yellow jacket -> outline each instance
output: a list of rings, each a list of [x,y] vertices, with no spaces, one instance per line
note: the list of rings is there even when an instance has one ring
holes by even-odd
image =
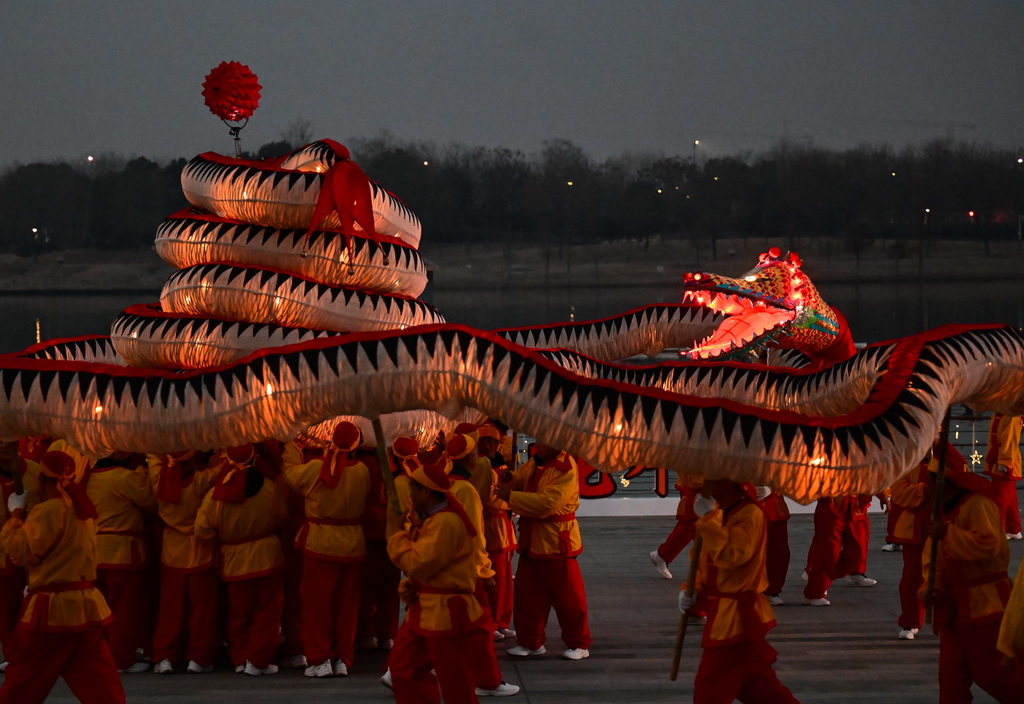
[[[1022,461],[1020,449],[1020,443],[1022,428],[1024,420],[1021,416],[1009,416],[997,413],[993,415],[990,423],[988,439],[988,448],[985,458],[984,474],[1007,479],[1020,480],[1022,476]],[[1010,473],[999,472],[999,465],[1007,467]]]
[[[78,519],[73,508],[58,497],[41,502],[31,510],[25,520],[11,517],[0,531],[0,542],[14,563],[26,568],[29,592],[19,622],[19,629],[53,632],[81,631],[96,625],[105,625],[112,620],[111,612],[103,596],[93,585],[96,575],[96,521]]]
[[[947,535],[940,541],[935,575],[934,620],[936,632],[946,625],[968,625],[1001,619],[1012,587],[1008,574],[1009,550],[997,505],[988,497],[975,493],[969,493],[942,519],[949,524]],[[925,543],[923,565],[926,583],[930,568],[931,552],[930,537]]]
[[[470,481],[454,475],[450,475],[451,483],[451,493],[460,503],[472,522],[477,535],[471,537],[471,541],[474,547],[477,576],[481,579],[487,579],[493,577],[495,573],[486,549],[486,545],[483,510],[477,490]]]
[[[181,571],[192,572],[200,571],[214,566],[216,558],[215,544],[197,538],[194,531],[196,514],[206,494],[216,484],[217,472],[208,468],[193,473],[182,482],[180,499],[176,504],[156,498],[158,513],[164,524],[161,549],[161,564],[165,567]],[[150,483],[156,492],[163,456],[150,454],[147,458]]]
[[[370,487],[369,471],[365,464],[352,458],[343,470],[336,486],[332,490],[319,479],[323,460],[315,459],[307,463],[298,462],[294,451],[285,451],[284,456],[284,478],[289,487],[304,498],[306,520],[296,536],[295,543],[304,553],[319,559],[335,561],[358,561],[365,558],[366,550],[365,538],[361,524]]]
[[[509,516],[509,507],[507,503],[493,495],[493,491],[496,481],[496,475],[489,459],[485,457],[480,457],[480,469],[481,475],[486,468],[486,474],[488,481],[486,492],[482,497],[483,503],[485,545],[488,553],[507,552],[514,550],[516,546],[515,531]]]
[[[1000,628],[997,643],[997,649],[1012,659],[1024,657],[1024,560],[1022,560],[1016,575],[1011,595],[1008,601]]]
[[[234,581],[264,576],[283,570],[285,563],[281,541],[275,531],[284,526],[287,519],[287,502],[273,482],[267,478],[257,493],[241,502],[235,503],[215,500],[212,491],[206,495],[196,517],[195,534],[200,540],[220,542],[221,572],[224,581]]]
[[[563,559],[573,557],[582,552],[582,540],[575,513],[579,506],[578,470],[575,460],[563,451],[551,462],[541,465],[536,464],[535,458],[529,460],[513,473],[513,479],[508,485],[511,491],[508,503],[512,511],[520,515],[519,524],[520,530],[519,553],[530,557],[545,559]]]
[[[97,568],[102,569],[142,569],[146,563],[145,514],[156,513],[156,501],[148,478],[144,472],[132,470],[122,466],[102,464],[91,469],[87,474],[86,493],[97,509]]]
[[[39,469],[37,463],[25,459],[25,468],[22,478],[22,483],[26,501],[25,508],[26,512],[39,503],[38,473]],[[5,473],[0,475],[0,492],[3,504],[0,508],[0,529],[10,516],[7,507],[8,498],[14,491],[14,477]],[[0,543],[0,574],[10,574],[20,569],[10,559]]]
[[[466,633],[481,627],[485,619],[483,608],[474,594],[477,582],[476,548],[460,515],[451,509],[446,507],[424,518],[421,523],[396,530],[388,535],[388,553],[393,563],[409,576],[409,582],[403,584],[402,591],[407,594],[414,592],[414,596],[408,597],[407,622],[414,631],[422,635],[454,635]]]
[[[927,526],[930,519],[930,507],[926,505],[926,493],[927,463],[923,463],[908,471],[895,482],[890,489],[891,494],[890,511],[894,517],[894,524],[892,535],[894,542],[902,544],[921,544],[925,541]]]
[[[719,507],[697,520],[695,529],[703,542],[695,588],[708,615],[701,646],[707,648],[731,645],[744,638],[753,639],[761,637],[776,624],[773,612],[762,592],[767,588],[765,516],[762,510],[753,500],[742,498],[726,512]]]

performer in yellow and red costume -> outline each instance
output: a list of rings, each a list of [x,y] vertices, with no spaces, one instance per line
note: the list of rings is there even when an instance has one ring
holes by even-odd
[[[685,584],[679,594],[679,609],[685,615],[696,605],[708,615],[702,640],[703,654],[694,680],[694,704],[728,704],[736,700],[749,703],[784,704],[798,701],[778,679],[772,667],[778,653],[766,642],[766,633],[776,625],[773,612],[763,592],[767,589],[765,516],[763,510],[739,484],[725,479],[705,480],[701,498],[695,502],[695,512],[700,516],[695,527],[702,544],[693,596],[688,595]]]
[[[119,669],[134,673],[148,671],[150,663],[136,662],[136,650],[150,645],[145,643],[147,615],[152,607],[146,591],[146,571],[148,556],[146,526],[147,517],[156,513],[156,503],[152,487],[144,470],[134,468],[131,456],[125,453],[118,453],[94,462],[86,474],[85,488],[97,511],[97,584],[114,614],[114,619],[108,628],[107,635],[115,661]]]
[[[111,610],[94,583],[96,576],[96,510],[82,486],[77,483],[74,461],[64,452],[47,452],[41,456],[39,464],[40,502],[25,516],[25,494],[12,494],[7,503],[11,514],[0,533],[0,543],[12,561],[26,568],[28,590],[18,627],[18,646],[10,661],[0,693],[0,704],[36,704],[44,702],[58,677],[63,677],[73,693],[83,704],[114,704],[127,701],[104,632],[104,626],[112,620]]]
[[[988,480],[966,469],[952,470],[947,465],[941,498],[941,517],[929,525],[929,538],[924,547],[924,576],[934,569],[933,627],[939,638],[939,704],[956,704],[972,702],[972,684],[976,684],[1003,704],[1018,703],[1024,690],[1024,660],[1016,659],[1004,664],[997,648],[997,638],[1012,586],[1008,573],[1009,548],[1003,532],[1003,524]],[[929,462],[928,504],[935,496],[937,461]],[[936,564],[931,564],[931,542],[939,540]],[[923,596],[927,600],[926,587],[922,587]]]
[[[405,485],[411,512],[404,518],[388,511],[388,552],[395,565],[408,575],[399,589],[407,608],[406,618],[400,628],[388,661],[397,704],[427,703],[464,704],[476,702],[477,653],[491,637],[489,616],[475,595],[477,587],[477,549],[473,522],[451,491],[452,482],[445,471],[448,460],[416,466]]]
[[[362,523],[370,486],[368,467],[353,456],[361,441],[360,431],[352,422],[340,421],[334,428],[331,443],[323,458],[302,463],[300,452],[292,442],[287,446],[284,455],[284,477],[289,487],[305,499],[305,523],[297,534],[295,544],[303,551],[302,598],[302,638],[308,665],[304,674],[309,677],[346,676],[354,660],[361,564],[365,560],[366,546]]]
[[[26,499],[26,511],[39,501],[38,474],[38,458],[49,444],[48,439],[37,436],[23,438],[18,442],[0,442],[0,487],[3,503],[1,508],[0,527],[9,519],[10,513],[7,507],[8,498],[15,492],[15,472],[20,472]],[[5,671],[9,660],[16,649],[16,627],[21,610],[26,580],[25,568],[12,562],[0,543],[0,647],[3,651],[4,660],[0,664],[0,672]]]
[[[281,490],[254,467],[256,457],[254,445],[248,444],[226,449],[213,463],[221,468],[217,483],[204,499],[196,516],[195,533],[198,540],[215,541],[220,545],[221,577],[227,588],[228,621],[227,626],[228,655],[236,671],[251,675],[275,674],[279,668],[271,661],[278,647],[282,613],[285,557],[277,531],[287,522],[287,501]]]
[[[217,479],[217,473],[207,467],[207,456],[193,451],[186,451],[163,455],[148,455],[149,482],[154,486],[158,513],[164,524],[161,551],[160,586],[160,601],[153,646],[154,673],[170,674],[183,656],[188,659],[187,672],[195,674],[213,671],[213,658],[219,643],[217,598],[218,594],[217,556],[215,544],[197,539],[194,532],[196,515],[205,496]]]
[[[1004,521],[1004,528],[1007,539],[1019,540],[1023,538],[1016,484],[1022,477],[1022,463],[1020,447],[1021,432],[1024,419],[1020,416],[1010,416],[996,413],[990,420],[988,439],[988,447],[985,458],[984,473],[991,477],[995,497]]]
[[[554,608],[562,630],[561,637],[566,646],[562,656],[573,661],[589,657],[591,638],[587,603],[582,575],[576,558],[582,551],[582,540],[575,512],[579,506],[579,482],[576,462],[571,456],[540,442],[536,442],[534,456],[515,471],[507,470],[500,477],[494,494],[506,502],[512,511],[520,515],[519,561],[515,579],[514,614],[518,645],[505,651],[516,658],[545,654],[546,626],[549,613]]]

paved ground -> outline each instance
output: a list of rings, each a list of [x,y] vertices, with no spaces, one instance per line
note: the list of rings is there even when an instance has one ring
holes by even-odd
[[[556,656],[562,649],[556,623],[549,631],[548,656],[530,661],[513,661],[498,650],[506,679],[523,686],[523,692],[507,701],[523,704],[625,703],[682,702],[691,700],[693,675],[699,656],[698,635],[691,627],[677,682],[669,681],[670,662],[678,620],[675,604],[678,582],[659,578],[646,554],[657,546],[673,525],[673,517],[649,517],[590,517],[581,519],[586,549],[580,560],[587,587],[594,641],[590,659],[571,663]],[[801,702],[886,702],[890,704],[937,702],[937,638],[924,632],[914,641],[897,641],[899,553],[881,553],[885,517],[873,514],[869,574],[880,581],[872,588],[834,586],[829,594],[833,605],[823,609],[791,604],[776,609],[779,625],[769,637],[780,656],[775,670]],[[377,682],[384,665],[383,653],[361,653],[350,677],[311,681],[295,670],[257,678],[234,674],[224,669],[205,675],[156,676],[151,673],[123,676],[129,701],[172,703],[286,702],[297,703],[339,700],[362,703],[391,701],[390,693]],[[811,536],[812,516],[803,513],[790,520],[790,539],[793,557],[784,598],[792,604],[800,603],[802,583],[799,577]],[[1024,552],[1024,541],[1012,542],[1011,569],[1015,570]],[[48,702],[74,702],[61,682]],[[685,575],[685,560],[672,566],[677,578]],[[979,690],[976,702],[995,701]]]

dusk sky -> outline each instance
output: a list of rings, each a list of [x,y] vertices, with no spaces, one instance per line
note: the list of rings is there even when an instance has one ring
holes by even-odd
[[[532,154],[549,138],[571,139],[597,160],[631,151],[689,155],[699,138],[698,158],[764,150],[783,137],[836,150],[865,143],[901,146],[947,136],[1008,149],[1024,148],[1024,1],[866,0],[843,2],[816,0],[635,2],[599,0],[529,2],[435,1],[108,1],[0,0],[0,170],[17,163],[108,154],[168,159],[211,150],[233,154],[227,130],[204,105],[200,90],[205,75],[223,60],[247,63],[263,86],[261,105],[242,134],[245,149],[280,139],[291,122],[309,120],[313,136],[347,141],[388,131],[401,140],[506,147]]]

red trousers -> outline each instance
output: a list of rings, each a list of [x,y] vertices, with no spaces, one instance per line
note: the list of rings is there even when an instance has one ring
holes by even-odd
[[[4,660],[10,660],[16,650],[17,636],[17,625],[22,606],[24,588],[26,584],[25,571],[21,568],[17,568],[10,573],[0,573],[0,647],[2,647]]]
[[[490,599],[491,616],[496,628],[508,628],[512,621],[513,609],[513,574],[512,567],[513,551],[504,551],[502,552],[489,552],[488,555],[495,573],[494,577],[496,588]]]
[[[518,643],[527,648],[536,649],[544,645],[546,638],[545,630],[550,610],[554,609],[561,631],[562,640],[568,648],[590,649],[591,635],[588,623],[588,609],[582,576],[576,559],[536,559],[521,554],[516,575],[514,602],[514,616]]]
[[[696,531],[695,526],[696,520],[678,520],[670,533],[665,540],[657,549],[658,554],[664,559],[666,563],[671,563],[686,547],[693,539]]]
[[[824,597],[832,581],[850,574],[862,574],[866,571],[867,549],[870,533],[870,525],[866,516],[853,519],[837,515],[825,504],[829,500],[818,501],[814,515],[814,532],[808,553],[807,566],[808,579],[804,591],[804,597],[811,599]]]
[[[232,665],[243,665],[248,661],[258,668],[263,669],[269,665],[278,647],[283,601],[284,572],[255,578],[226,582],[227,590],[228,619],[227,630],[228,652]]]
[[[395,638],[398,629],[399,609],[398,585],[401,579],[401,572],[391,562],[388,556],[385,542],[367,541],[367,552],[366,561],[362,563],[357,640],[375,637],[379,645]]]
[[[991,484],[1004,524],[1006,533],[1015,534],[1022,531],[1022,527],[1019,509],[1017,492],[1015,479],[993,476]]]
[[[788,541],[788,520],[779,520],[775,521],[767,521],[766,536],[766,570],[768,582],[768,586],[765,593],[773,595],[780,594],[784,586],[791,558],[791,553]]]
[[[122,669],[130,667],[136,663],[136,649],[144,646],[146,621],[145,574],[143,570],[121,570],[99,569],[94,583],[106,600],[115,619],[106,627],[106,635],[116,667]]]
[[[778,679],[772,667],[776,652],[761,638],[756,642],[745,640],[730,646],[704,649],[695,679],[693,704],[730,704],[736,700],[749,704],[798,704],[798,700]]]
[[[307,661],[311,665],[317,665],[327,660],[340,659],[349,667],[353,665],[360,587],[360,562],[340,562],[318,559],[306,553],[304,557],[302,584],[302,617],[303,639]]]
[[[207,666],[212,663],[218,643],[218,577],[216,568],[210,568],[196,572],[186,573],[163,566],[161,570],[160,592],[160,602],[154,638],[153,659],[156,663],[166,658],[173,663],[181,662],[184,648],[184,659],[195,661],[200,665]]]
[[[966,704],[972,702],[971,685],[975,683],[1002,704],[1015,704],[1019,702],[1024,691],[1024,663],[1018,659],[1013,661],[1015,666],[1011,669],[1003,669],[1001,662],[1002,656],[995,648],[1000,624],[999,620],[970,626],[946,626],[939,631],[940,644],[939,657],[939,704]]]
[[[285,569],[283,587],[284,602],[282,612],[282,635],[284,641],[282,645],[282,657],[288,657],[303,654],[301,609],[302,611],[301,584],[303,557],[301,550],[294,548],[289,540],[284,546],[285,560]]]
[[[902,548],[903,569],[899,585],[899,591],[901,610],[898,625],[903,629],[920,629],[922,625],[924,610],[923,604],[919,596],[919,590],[924,581],[922,563],[924,543],[903,543]]]
[[[479,701],[474,691],[479,677],[475,669],[475,654],[479,652],[487,640],[493,642],[492,632],[482,629],[477,629],[467,634],[444,636],[423,636],[413,632],[406,620],[400,628],[388,660],[388,665],[391,671],[394,693],[397,704],[440,704],[442,696],[445,704],[473,704]],[[430,672],[432,668],[436,672],[436,676]]]
[[[24,630],[19,631],[19,648],[10,659],[4,683],[0,690],[0,704],[35,704],[44,702],[59,677],[63,677],[75,697],[83,704],[121,704],[127,700],[101,625],[95,625],[84,631],[56,633]]]

